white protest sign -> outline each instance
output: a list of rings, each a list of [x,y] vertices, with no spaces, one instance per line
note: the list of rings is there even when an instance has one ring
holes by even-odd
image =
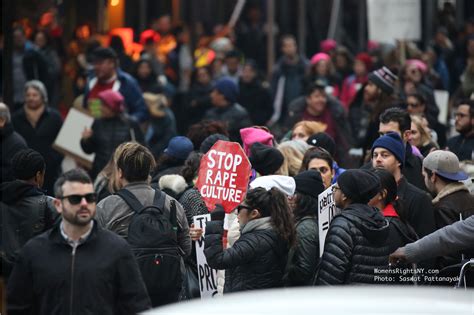
[[[421,0],[368,0],[367,5],[368,31],[369,39],[377,42],[394,44],[396,40],[421,40]]]
[[[336,207],[334,197],[334,185],[332,185],[323,192],[318,196],[318,214],[319,236],[320,252],[320,256],[322,256],[324,249],[324,245],[326,236],[329,229],[329,226],[334,216],[339,213]]]
[[[86,154],[82,149],[80,145],[81,136],[84,129],[86,127],[90,128],[93,124],[94,118],[72,107],[69,111],[67,116],[63,123],[63,125],[53,145],[53,148],[66,155],[70,156],[85,166],[91,167],[95,156],[94,154]]]
[[[448,120],[449,98],[449,92],[444,90],[434,90],[434,95],[435,101],[439,109],[439,112],[438,119],[441,123],[446,124],[447,124]]]
[[[198,278],[201,296],[201,298],[210,298],[217,294],[217,270],[210,268],[207,262],[204,252],[204,237],[206,222],[211,220],[210,213],[206,215],[199,215],[193,217],[194,223],[195,228],[200,228],[204,230],[203,236],[195,243],[198,273]]]

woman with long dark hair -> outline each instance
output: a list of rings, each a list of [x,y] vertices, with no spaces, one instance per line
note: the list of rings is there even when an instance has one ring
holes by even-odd
[[[241,228],[241,235],[231,248],[224,250],[222,241],[224,212],[220,205],[211,214],[212,221],[208,222],[206,226],[205,247],[204,252],[209,266],[215,269],[226,269],[226,278],[224,293],[278,287],[283,286],[283,278],[289,249],[295,242],[295,230],[293,220],[286,196],[276,188],[267,191],[263,188],[256,188],[249,191],[244,201],[237,207],[239,223]]]
[[[297,237],[296,245],[290,251],[285,277],[285,285],[290,286],[307,286],[311,285],[314,278],[319,260],[320,254],[318,226],[318,195],[324,191],[323,181],[320,173],[314,170],[309,170],[300,173],[294,178],[296,183],[296,191],[295,196],[291,198],[290,204],[293,211]]]
[[[369,205],[379,208],[386,219],[389,223],[389,227],[390,233],[387,242],[391,252],[408,243],[416,241],[418,237],[412,227],[408,223],[408,215],[405,210],[402,203],[397,194],[397,184],[393,175],[384,169],[377,169],[373,171],[380,181],[381,189],[378,194],[369,201]]]

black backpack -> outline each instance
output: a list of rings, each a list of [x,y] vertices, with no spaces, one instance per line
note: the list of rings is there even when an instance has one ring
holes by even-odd
[[[0,224],[0,253],[3,269],[6,277],[9,275],[20,250],[26,242],[35,236],[42,233],[52,225],[52,216],[48,208],[48,198],[45,194],[37,202],[36,207],[41,211],[27,211],[23,208],[15,205],[9,205],[2,202],[0,204],[1,211]]]
[[[131,246],[135,256],[144,281],[153,304],[155,304],[153,300],[158,299],[161,294],[175,289],[179,291],[182,285],[181,264],[181,251],[178,244],[177,237],[178,230],[175,200],[171,200],[170,212],[169,216],[164,208],[166,194],[159,190],[155,190],[153,205],[144,207],[135,196],[135,195],[126,189],[121,189],[116,194],[122,198],[130,207],[134,212],[128,230],[128,241]]]

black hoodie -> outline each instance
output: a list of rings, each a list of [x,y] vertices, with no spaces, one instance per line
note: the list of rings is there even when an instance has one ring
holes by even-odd
[[[332,220],[326,237],[324,250],[316,282],[318,284],[326,285],[366,283],[365,284],[387,283],[377,277],[378,270],[386,270],[388,267],[388,258],[390,251],[386,243],[389,232],[389,223],[385,219],[378,209],[362,204],[351,204]]]
[[[2,214],[0,223],[1,227],[2,242],[1,247],[2,254],[3,274],[7,278],[18,251],[28,240],[50,228],[53,224],[58,215],[53,205],[52,198],[45,195],[44,192],[35,186],[19,180],[9,182],[5,182],[0,185],[1,202],[0,202]]]

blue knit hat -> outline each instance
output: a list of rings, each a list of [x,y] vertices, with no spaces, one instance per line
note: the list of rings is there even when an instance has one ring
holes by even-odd
[[[216,90],[223,95],[224,95],[225,99],[231,103],[235,103],[237,100],[239,94],[239,90],[237,84],[229,78],[225,77],[220,79],[215,83],[214,88]]]
[[[405,157],[405,147],[403,142],[401,138],[398,133],[390,132],[375,140],[372,146],[372,155],[375,148],[380,147],[386,149],[392,153],[401,164],[403,168]]]

